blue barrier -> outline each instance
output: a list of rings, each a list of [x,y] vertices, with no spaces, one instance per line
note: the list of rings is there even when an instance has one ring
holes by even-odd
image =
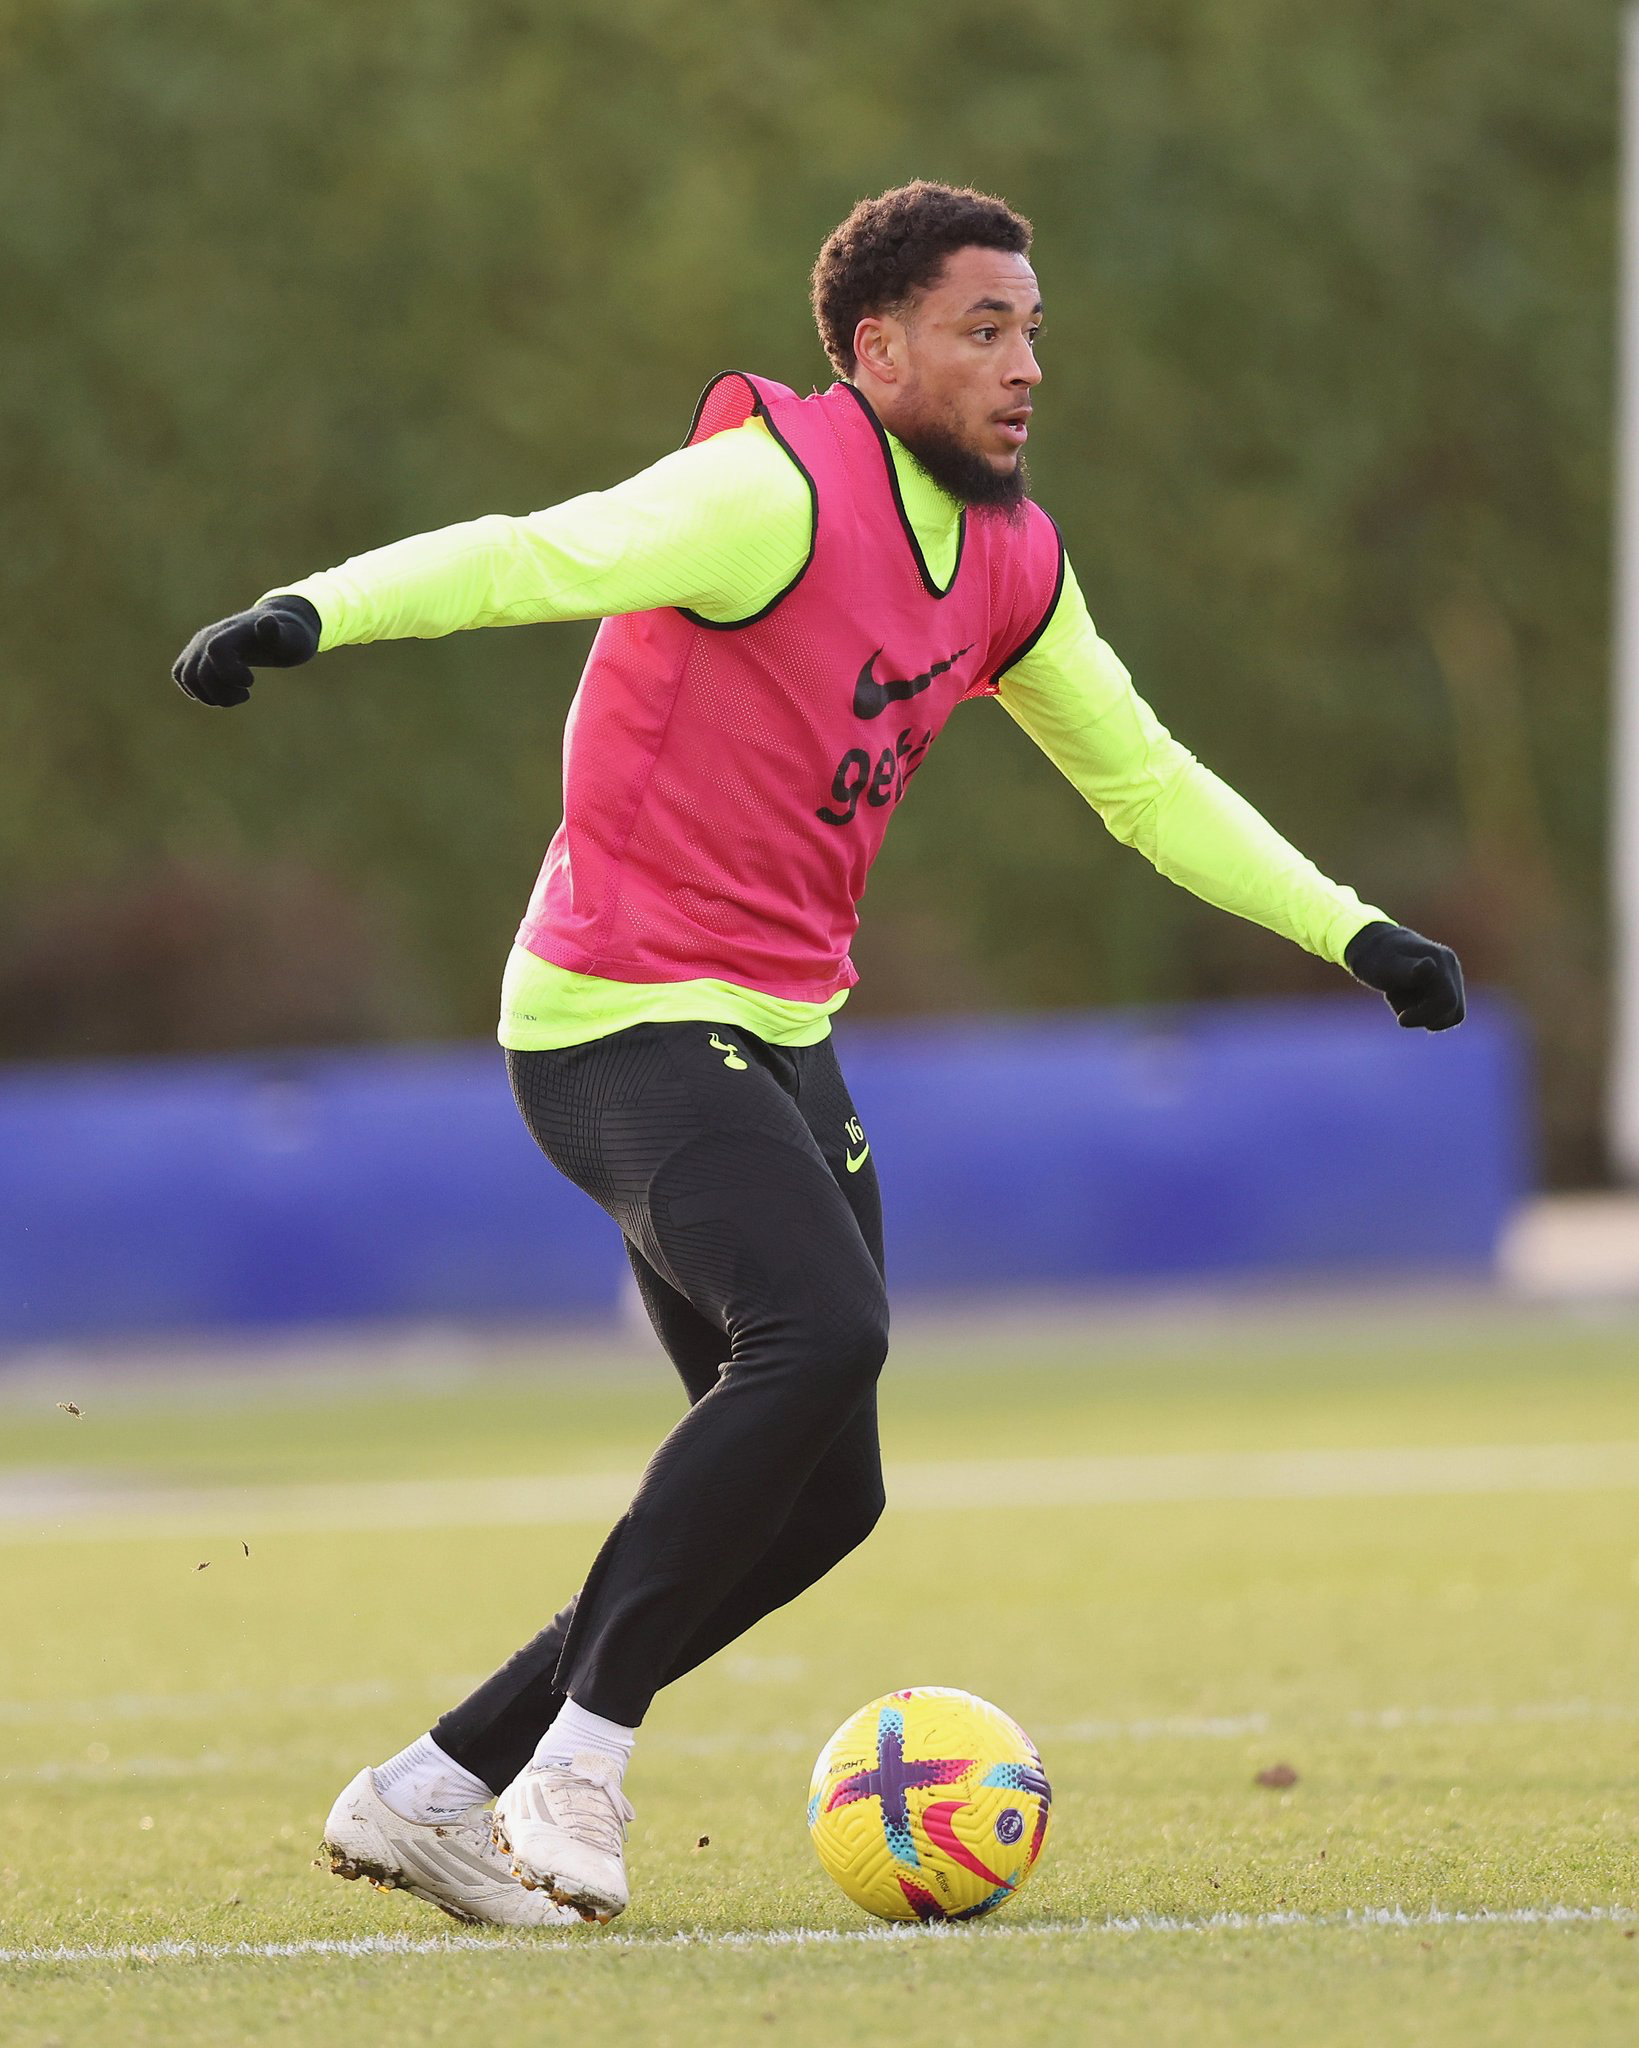
[[[1481,1003],[1462,1031],[1435,1039],[1397,1032],[1377,1002],[1337,999],[909,1026],[841,1026],[838,1042],[883,1182],[894,1292],[1100,1283],[1200,1275],[1359,1275],[1390,1270],[1483,1272],[1530,1170],[1521,1030],[1504,1005]],[[627,1273],[614,1225],[539,1158],[516,1115],[495,1048],[463,1046],[19,1068],[0,1073],[0,1342],[373,1318],[610,1318],[619,1311]]]
[[[1343,998],[1251,1003],[873,1032],[847,1062],[854,1094],[878,1152],[889,1226],[890,1278],[918,1289],[1126,1282],[1214,1275],[1362,1276],[1386,1271],[1480,1273],[1492,1266],[1504,1222],[1528,1188],[1532,1167],[1524,1033],[1505,1004],[1480,1002],[1461,1031],[1437,1036],[1398,1032],[1381,1004]]]

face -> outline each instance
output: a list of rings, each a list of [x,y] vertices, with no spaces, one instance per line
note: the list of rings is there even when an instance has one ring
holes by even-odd
[[[935,282],[920,292],[901,316],[875,315],[860,322],[855,338],[855,383],[882,422],[956,495],[974,503],[1014,503],[1024,494],[1023,451],[1027,440],[1033,392],[1042,375],[1033,352],[1043,316],[1037,279],[1025,256],[971,246],[952,253]]]

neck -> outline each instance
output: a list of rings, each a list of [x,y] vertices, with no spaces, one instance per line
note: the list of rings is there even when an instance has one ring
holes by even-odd
[[[984,456],[975,451],[947,424],[903,406],[883,406],[870,390],[856,383],[853,387],[883,431],[898,441],[932,483],[960,506],[995,508],[1011,516],[1019,513],[1029,494],[1029,476],[1022,457],[1007,471],[997,471]]]

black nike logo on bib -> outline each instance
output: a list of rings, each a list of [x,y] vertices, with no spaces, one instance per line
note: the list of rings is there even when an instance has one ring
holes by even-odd
[[[883,650],[877,649],[862,668],[855,684],[853,706],[855,715],[861,718],[874,718],[892,703],[909,699],[926,690],[935,678],[951,669],[977,643],[970,643],[949,657],[933,663],[928,670],[911,678],[879,681],[874,677],[874,665]]]

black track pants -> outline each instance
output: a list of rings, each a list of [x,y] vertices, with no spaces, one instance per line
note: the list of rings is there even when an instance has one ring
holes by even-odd
[[[776,1048],[735,1027],[694,1024],[644,1025],[565,1051],[508,1053],[513,1090],[533,1136],[553,1163],[608,1210],[622,1229],[646,1307],[692,1404],[651,1460],[630,1508],[607,1539],[578,1597],[432,1733],[445,1751],[497,1790],[522,1767],[566,1694],[587,1710],[636,1726],[658,1688],[701,1662],[820,1577],[869,1534],[883,1507],[874,1388],[888,1342],[877,1177],[829,1040],[808,1048]]]

